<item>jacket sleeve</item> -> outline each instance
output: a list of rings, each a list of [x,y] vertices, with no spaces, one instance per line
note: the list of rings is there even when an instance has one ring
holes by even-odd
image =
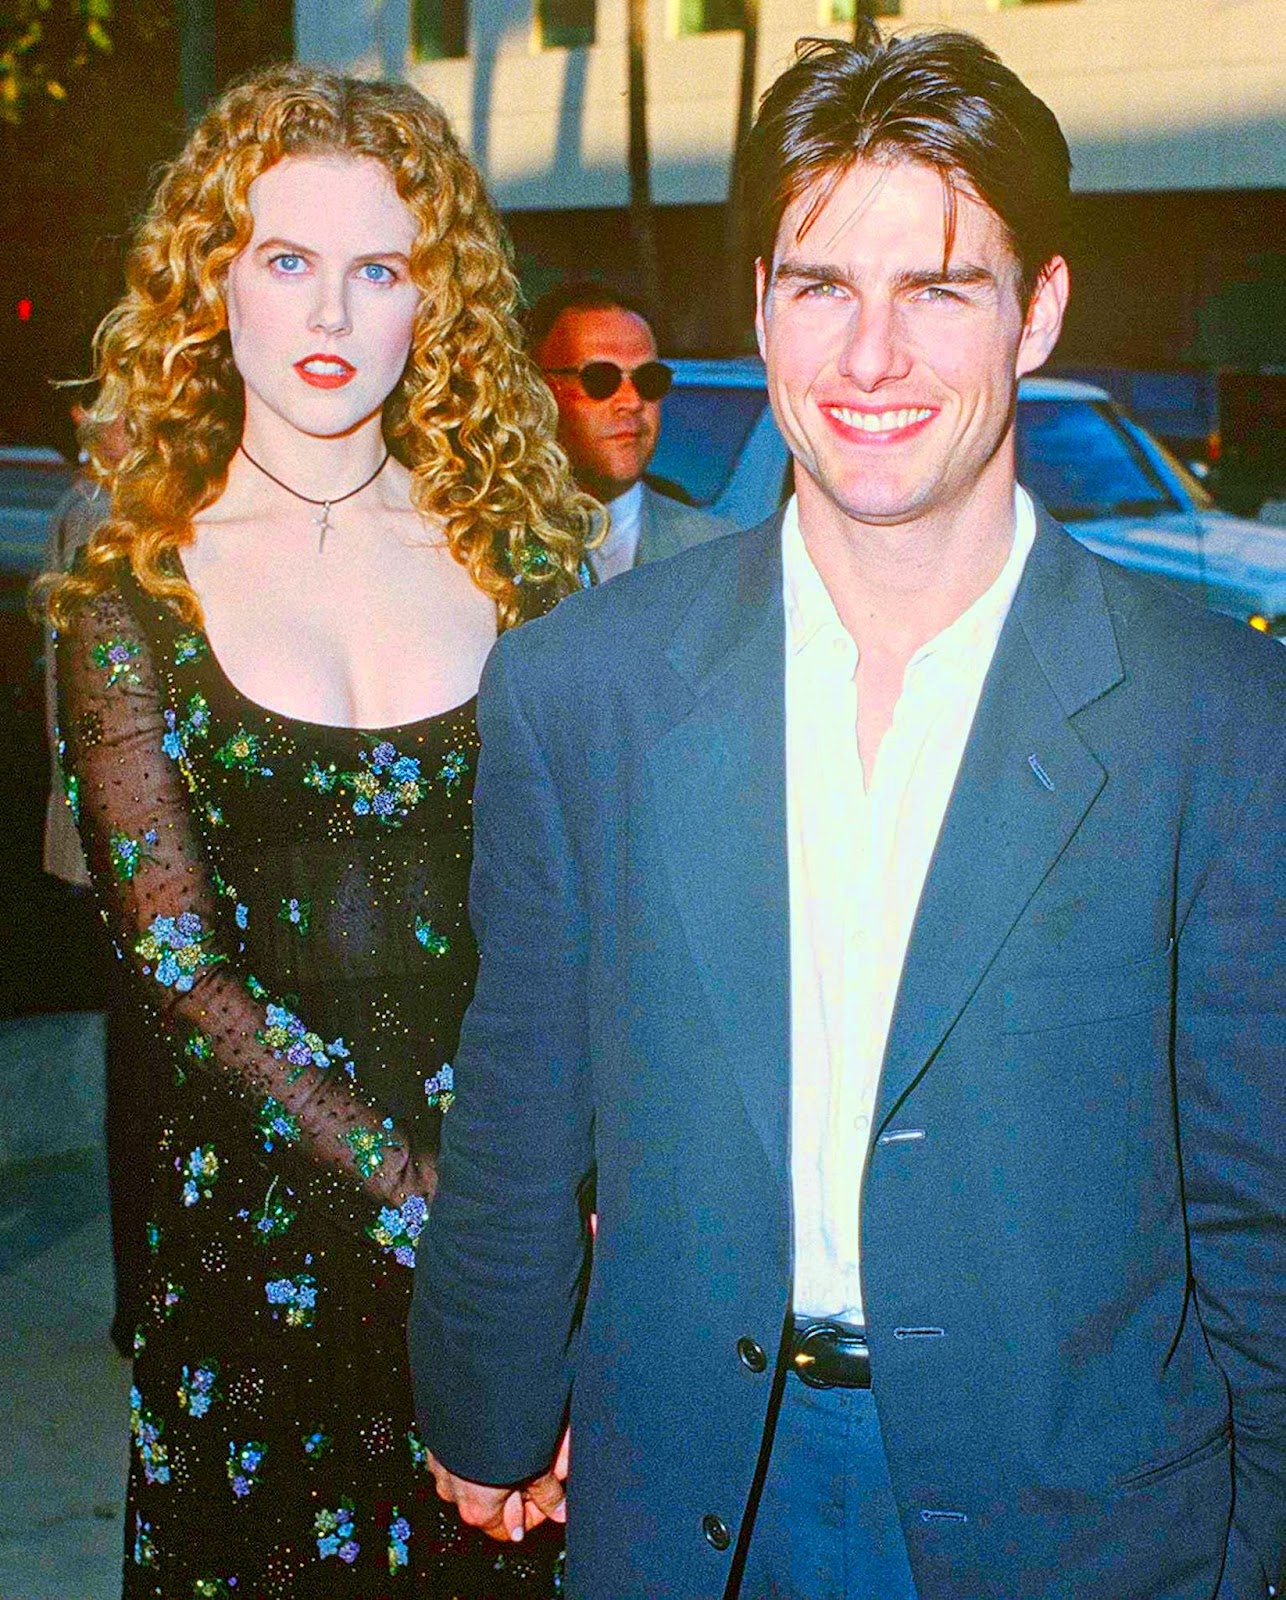
[[[168,1037],[182,1071],[200,1071],[235,1098],[248,1122],[271,1128],[299,1159],[321,1167],[357,1186],[376,1203],[400,1205],[431,1180],[431,1169],[417,1165],[408,1140],[361,1091],[356,1067],[239,969],[225,941],[220,900],[194,823],[180,762],[169,754],[161,683],[144,633],[124,598],[114,590],[97,598],[57,640],[59,719],[71,803],[78,819],[94,884],[119,956],[133,964],[140,991],[159,1032]],[[351,1205],[337,1205],[336,1220],[351,1229]]]
[[[1222,1596],[1259,1600],[1280,1582],[1286,1550],[1286,959],[1286,761],[1282,760],[1279,724],[1259,778],[1241,811],[1235,830],[1206,875],[1180,933],[1176,1040],[1181,1141],[1194,1285],[1204,1332],[1229,1386],[1233,1427],[1234,1513]]]
[[[455,1062],[456,1098],[444,1129],[437,1196],[419,1246],[409,1342],[423,1437],[438,1459],[462,1477],[491,1484],[514,1483],[545,1469],[553,1459],[570,1390],[573,1342],[586,1258],[587,1232],[581,1200],[593,1161],[593,1125],[587,1077],[586,957],[587,923],[558,787],[530,718],[511,682],[506,637],[492,654],[479,696],[481,751],[475,795],[475,849],[470,905],[480,951],[480,975]]]

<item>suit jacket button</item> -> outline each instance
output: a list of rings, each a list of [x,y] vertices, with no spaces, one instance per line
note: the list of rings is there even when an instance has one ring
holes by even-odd
[[[760,1345],[751,1338],[744,1336],[737,1341],[737,1355],[743,1366],[753,1373],[761,1373],[765,1371],[767,1364],[766,1354]]]
[[[729,1548],[731,1541],[731,1534],[725,1523],[715,1514],[706,1514],[702,1520],[702,1531],[709,1544],[715,1549],[722,1552]]]

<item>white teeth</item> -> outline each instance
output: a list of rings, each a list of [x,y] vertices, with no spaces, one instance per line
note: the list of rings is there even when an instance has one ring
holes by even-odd
[[[308,360],[303,363],[304,370],[319,375],[344,375],[349,369],[346,364],[336,361]]]
[[[894,431],[926,419],[933,414],[930,408],[907,408],[879,413],[861,412],[842,407],[831,407],[832,414],[847,425],[866,432],[875,433]]]

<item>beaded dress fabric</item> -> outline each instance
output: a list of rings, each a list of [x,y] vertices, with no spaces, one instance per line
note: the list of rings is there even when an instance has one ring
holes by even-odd
[[[58,639],[61,731],[66,777],[117,952],[133,965],[155,1052],[145,1067],[151,1172],[148,1306],[137,1334],[123,1594],[160,1600],[537,1596],[557,1593],[559,1538],[548,1526],[509,1550],[464,1527],[435,1494],[415,1428],[404,1334],[426,1169],[452,1096],[450,1064],[477,963],[465,912],[476,735],[472,703],[403,727],[366,732],[278,717],[243,697],[222,673],[205,636],[141,591],[127,573]]]

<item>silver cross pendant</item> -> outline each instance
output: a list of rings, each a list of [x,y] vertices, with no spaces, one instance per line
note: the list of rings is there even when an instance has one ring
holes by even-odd
[[[331,519],[331,501],[323,502],[321,513],[313,519],[314,523],[319,529],[319,554],[324,550],[325,535],[334,528]]]

